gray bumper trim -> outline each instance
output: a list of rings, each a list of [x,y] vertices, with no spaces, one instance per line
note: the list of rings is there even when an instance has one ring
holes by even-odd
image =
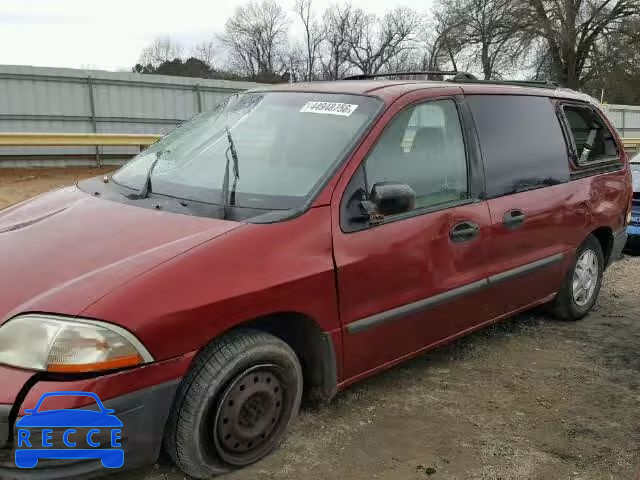
[[[618,260],[622,257],[622,253],[626,243],[628,234],[625,228],[623,230],[614,234],[614,238],[612,250],[609,259],[608,265]]]
[[[9,418],[12,407],[11,405],[0,405],[0,449],[7,443],[9,432]]]
[[[105,469],[99,460],[68,460],[62,461],[40,460],[34,469],[18,469],[14,461],[15,450],[8,448],[0,449],[0,480],[16,480],[83,479],[90,478],[112,473],[118,473],[154,463],[158,458],[167,419],[180,379],[130,393],[104,402],[105,408],[115,409],[115,415],[122,421],[122,447],[124,451],[124,466],[118,469]],[[55,436],[53,442],[56,449]]]

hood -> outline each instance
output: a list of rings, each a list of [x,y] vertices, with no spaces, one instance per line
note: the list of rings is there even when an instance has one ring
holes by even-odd
[[[68,187],[0,211],[0,324],[19,313],[28,312],[49,312],[75,316],[117,287],[170,259],[196,246],[241,226],[241,223],[163,212],[96,198],[81,191],[76,187]]]

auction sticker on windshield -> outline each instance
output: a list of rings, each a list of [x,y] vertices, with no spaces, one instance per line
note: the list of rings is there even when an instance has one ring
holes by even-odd
[[[349,117],[357,109],[358,105],[332,102],[310,101],[305,104],[300,111],[302,113],[328,114]]]

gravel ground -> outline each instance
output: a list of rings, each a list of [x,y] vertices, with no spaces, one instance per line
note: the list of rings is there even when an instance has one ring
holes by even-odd
[[[640,343],[640,258],[626,257],[608,270],[598,305],[585,320],[575,323],[557,322],[538,312],[522,315],[465,338],[347,389],[325,407],[304,410],[281,448],[256,466],[225,476],[228,480],[279,479],[497,479],[631,479],[636,477],[640,463],[640,357],[636,351]],[[75,169],[62,171],[0,171],[0,208],[45,190],[100,172]],[[151,468],[110,478],[144,480],[182,480],[185,476],[165,461]]]

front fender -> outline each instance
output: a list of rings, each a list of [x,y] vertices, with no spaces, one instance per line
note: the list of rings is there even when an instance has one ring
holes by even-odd
[[[296,219],[275,224],[250,224],[219,237],[163,264],[114,291],[82,312],[83,316],[114,322],[132,331],[145,345],[156,359],[161,360],[198,350],[223,332],[256,318],[286,312],[295,312],[314,319],[322,331],[329,332],[340,328],[335,281],[329,207],[315,207]]]

